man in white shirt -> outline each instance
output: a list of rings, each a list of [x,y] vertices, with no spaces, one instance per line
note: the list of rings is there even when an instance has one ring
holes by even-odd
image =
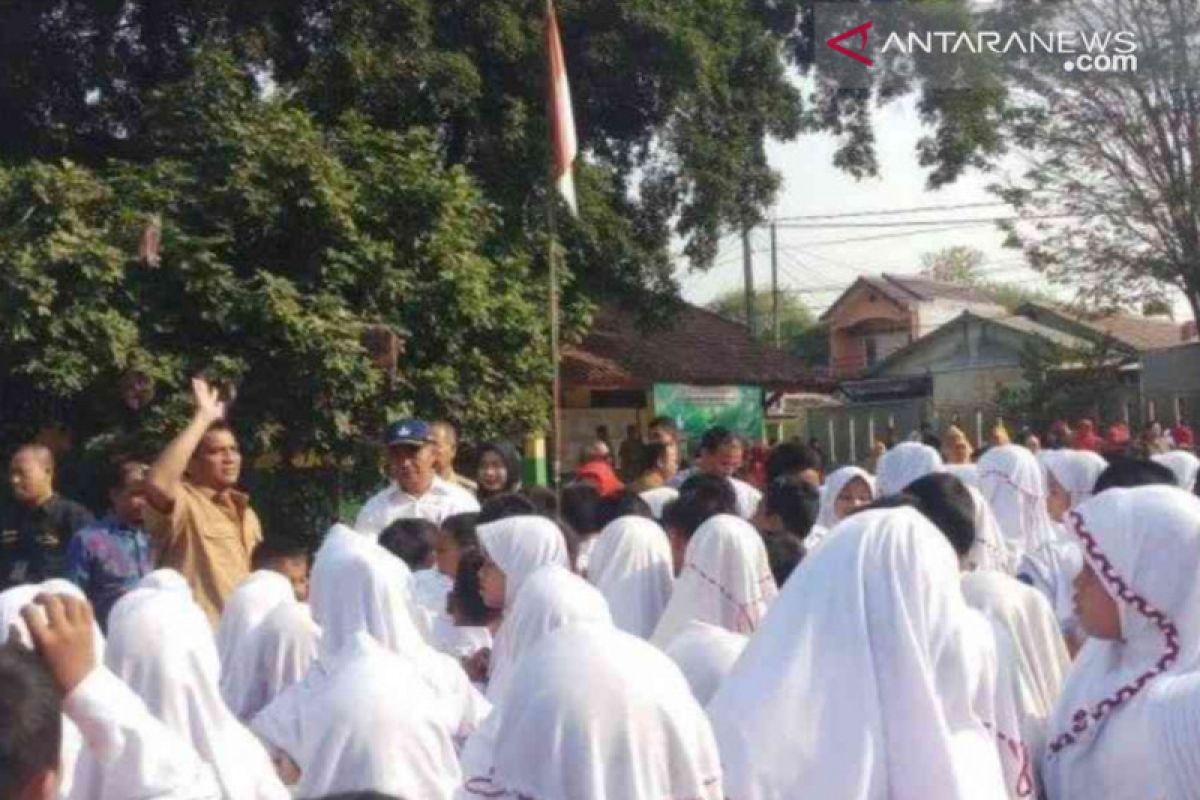
[[[470,492],[438,477],[435,470],[434,436],[430,426],[425,421],[409,419],[394,423],[387,428],[384,442],[388,451],[389,470],[393,483],[369,499],[358,514],[354,526],[357,531],[374,538],[393,521],[402,518],[423,518],[440,526],[444,519],[454,514],[480,511],[479,503]]]
[[[734,433],[725,428],[719,426],[707,430],[701,440],[697,467],[679,472],[668,484],[673,488],[680,488],[688,478],[699,473],[715,475],[727,478],[733,487],[737,498],[737,514],[748,521],[754,517],[762,497],[761,492],[749,484],[732,476],[743,464],[744,449],[741,439]]]

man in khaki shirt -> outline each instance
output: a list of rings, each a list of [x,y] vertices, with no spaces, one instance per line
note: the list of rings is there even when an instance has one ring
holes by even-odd
[[[261,524],[249,504],[249,497],[236,489],[242,461],[236,438],[224,418],[226,407],[217,390],[200,378],[192,380],[196,409],[188,426],[165,448],[147,474],[145,527],[157,547],[160,566],[176,569],[186,578],[196,601],[216,626],[226,598],[249,572],[251,554],[262,538]]]

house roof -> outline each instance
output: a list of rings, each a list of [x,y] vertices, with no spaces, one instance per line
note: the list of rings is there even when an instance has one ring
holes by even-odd
[[[780,349],[753,340],[745,326],[693,305],[683,303],[678,313],[664,329],[647,329],[639,324],[635,314],[611,305],[602,306],[594,317],[591,329],[579,344],[565,345],[562,350],[562,380],[564,384],[597,388],[643,388],[654,383],[684,383],[698,385],[760,385],[767,388],[831,390],[834,383],[797,358]]]
[[[1018,313],[1031,318],[1077,326],[1081,335],[1091,334],[1102,337],[1109,337],[1132,350],[1140,352],[1174,346],[1183,342],[1183,326],[1173,321],[1117,313],[1093,314],[1074,312],[1044,304],[1029,302],[1018,308]]]
[[[847,288],[822,315],[821,320],[828,318],[841,303],[861,287],[871,288],[900,307],[907,308],[916,303],[928,302],[941,299],[971,305],[999,306],[996,299],[988,292],[977,287],[939,281],[921,275],[896,275],[885,273],[877,276],[862,276]]]

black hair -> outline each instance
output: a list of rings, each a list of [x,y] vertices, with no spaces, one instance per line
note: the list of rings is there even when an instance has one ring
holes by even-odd
[[[119,491],[124,488],[129,475],[136,470],[148,471],[149,467],[144,461],[130,457],[124,457],[106,462],[103,466],[99,477],[101,489],[107,494],[114,491]]]
[[[434,541],[439,529],[435,523],[422,518],[402,518],[392,522],[379,534],[378,543],[390,552],[402,559],[413,571],[429,568],[434,552]]]
[[[307,561],[309,556],[307,547],[301,542],[285,537],[269,537],[262,540],[255,548],[251,557],[251,571],[267,568],[270,563],[276,560],[293,559],[303,559]]]
[[[504,485],[500,492],[489,493],[480,486],[479,490],[479,496],[481,500],[487,499],[500,493],[514,492],[521,482],[521,459],[515,447],[506,441],[495,440],[481,444],[476,451],[476,477],[478,477],[478,465],[485,453],[490,452],[496,453],[505,464],[506,475]]]
[[[904,490],[904,494],[915,499],[917,508],[944,533],[959,556],[967,555],[975,543],[976,537],[974,500],[963,482],[950,473],[932,473],[911,482]]]
[[[526,497],[535,508],[536,513],[552,517],[558,515],[558,497],[556,492],[544,486],[526,486],[521,491],[522,495]]]
[[[564,487],[561,492],[560,503],[560,515],[577,535],[586,537],[601,530],[600,517],[601,498],[598,490],[592,483],[577,482]]]
[[[470,549],[462,553],[452,589],[447,598],[449,612],[461,615],[467,623],[473,626],[483,626],[496,619],[501,612],[488,607],[482,597],[480,581],[478,574],[484,562],[484,557],[478,549]]]
[[[736,494],[730,481],[724,477],[704,474],[696,474],[686,480],[680,488],[680,496],[664,507],[662,522],[664,528],[672,529],[685,539],[690,539],[701,525],[711,517],[721,514],[735,514],[737,506]]]
[[[737,445],[742,446],[742,439],[735,433],[722,426],[716,426],[707,430],[701,438],[699,448],[701,452],[712,453],[725,446]]]
[[[773,481],[768,485],[765,497],[765,510],[767,514],[779,516],[786,531],[802,538],[808,535],[819,514],[820,492],[808,482],[781,478]]]
[[[668,416],[657,416],[651,420],[648,426],[649,430],[658,429],[663,429],[669,431],[673,439],[677,441],[679,437],[679,430],[674,420]]]
[[[34,654],[12,640],[0,648],[0,731],[0,798],[14,798],[41,772],[59,769],[62,729],[62,711],[59,691],[49,670]]]
[[[513,493],[502,493],[486,499],[483,503],[475,524],[481,525],[515,516],[532,515],[537,513],[537,509],[531,501],[521,494]]]
[[[778,587],[782,587],[794,570],[804,558],[805,552],[802,538],[789,532],[777,532],[764,535],[764,543],[767,553],[771,572]]]
[[[1165,466],[1154,461],[1124,457],[1115,457],[1110,459],[1110,464],[1098,477],[1094,486],[1094,494],[1099,494],[1109,488],[1129,488],[1150,485],[1178,485],[1173,472]]]
[[[639,473],[644,473],[656,468],[658,463],[668,451],[669,446],[666,442],[658,441],[651,441],[643,444],[640,450],[640,456],[638,464],[638,469]]]
[[[478,547],[478,542],[476,530],[479,514],[475,512],[466,512],[449,516],[441,522],[441,530],[449,534],[459,548],[465,550],[469,548]]]
[[[773,482],[779,478],[792,476],[807,470],[821,470],[823,465],[820,456],[809,446],[799,442],[792,441],[782,443],[773,448],[767,458],[766,467],[768,482]]]
[[[602,531],[611,522],[621,517],[630,516],[635,516],[653,519],[652,509],[636,492],[626,489],[619,493],[601,500],[598,509],[596,522]]]

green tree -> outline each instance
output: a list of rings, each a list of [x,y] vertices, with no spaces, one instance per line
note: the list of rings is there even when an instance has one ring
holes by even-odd
[[[828,364],[828,332],[825,326],[820,325],[808,307],[793,293],[781,292],[778,299],[780,340],[781,346],[797,356],[815,365]],[[765,342],[774,343],[774,333],[772,321],[773,301],[772,293],[768,290],[755,291],[754,302],[756,321],[756,337]],[[746,324],[745,295],[741,290],[733,289],[722,294],[708,304],[709,309],[729,319]]]
[[[1021,353],[1022,383],[1003,387],[999,390],[996,401],[1003,418],[1036,430],[1046,430],[1055,419],[1075,419],[1090,415],[1106,401],[1114,400],[1120,384],[1120,367],[1127,358],[1105,341],[1074,347],[1039,339],[1029,343]]]
[[[979,283],[980,272],[985,260],[984,253],[976,248],[963,245],[956,245],[934,252],[924,253],[921,257],[922,272],[935,280],[967,285]]]

